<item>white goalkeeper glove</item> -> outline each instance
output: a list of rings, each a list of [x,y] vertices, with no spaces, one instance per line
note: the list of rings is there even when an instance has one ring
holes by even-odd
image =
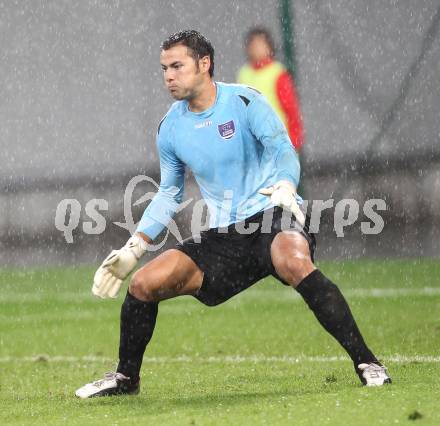
[[[295,217],[297,222],[303,227],[305,223],[305,217],[303,213],[300,209],[297,203],[296,198],[296,189],[294,185],[290,182],[286,180],[277,181],[273,186],[266,188],[259,189],[259,193],[271,197],[271,201],[274,205],[282,207],[283,209],[287,209],[293,213]]]
[[[118,250],[113,250],[110,254],[103,262],[94,275],[94,281],[92,289],[93,294],[102,298],[115,298],[120,290],[123,281],[135,267],[139,259],[146,251],[148,246],[147,242],[137,235],[133,235],[127,242],[125,246]]]

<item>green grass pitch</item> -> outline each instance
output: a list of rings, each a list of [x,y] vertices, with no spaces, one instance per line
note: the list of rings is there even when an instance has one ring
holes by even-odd
[[[340,286],[347,298],[368,344],[385,362],[394,380],[392,385],[381,388],[362,387],[342,349],[321,328],[301,299],[289,288],[267,279],[215,309],[205,307],[191,297],[184,297],[160,303],[156,332],[145,356],[142,372],[142,388],[139,396],[80,400],[74,397],[74,389],[114,368],[118,344],[119,312],[124,290],[117,300],[98,300],[92,297],[90,290],[94,267],[44,269],[30,271],[0,270],[0,425],[131,425],[136,424],[181,425],[384,425],[405,424],[440,425],[440,261],[436,260],[321,262],[319,267]]]

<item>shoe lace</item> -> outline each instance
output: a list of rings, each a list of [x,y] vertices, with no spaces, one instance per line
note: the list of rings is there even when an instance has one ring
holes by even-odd
[[[378,378],[382,375],[384,374],[385,367],[378,365],[374,363],[370,363],[368,367],[365,368],[365,372],[369,374],[371,378]]]
[[[104,374],[104,378],[101,379],[94,382],[93,381],[93,386],[100,388],[107,382],[113,380],[124,379],[128,379],[127,377],[120,373],[116,372],[107,372]]]

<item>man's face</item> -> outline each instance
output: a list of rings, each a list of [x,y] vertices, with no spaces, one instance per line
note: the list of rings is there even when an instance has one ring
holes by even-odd
[[[259,62],[271,56],[272,54],[271,49],[264,36],[262,35],[255,35],[250,41],[247,47],[246,52],[249,60],[254,63]]]
[[[202,83],[204,77],[201,71],[200,66],[203,59],[199,62],[198,68],[195,59],[190,54],[188,47],[181,45],[176,45],[167,50],[162,50],[160,57],[160,61],[163,72],[165,85],[174,99],[179,100],[189,100],[195,97],[199,90],[197,90]]]

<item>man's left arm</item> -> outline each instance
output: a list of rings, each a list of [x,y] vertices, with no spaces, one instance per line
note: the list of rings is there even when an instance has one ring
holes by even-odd
[[[275,166],[278,173],[279,180],[270,187],[260,189],[260,193],[271,197],[272,203],[286,209],[290,210],[295,216],[298,222],[304,225],[305,219],[296,201],[296,189],[299,183],[300,171],[300,165],[298,156],[289,139],[286,128],[270,105],[262,95],[258,95],[248,104],[247,115],[250,129],[254,135],[264,146],[275,160]]]
[[[289,181],[296,187],[298,186],[300,174],[300,165],[297,153],[292,145],[284,125],[267,101],[262,95],[256,95],[249,104],[247,108],[247,116],[251,132],[264,146],[275,160],[276,167],[281,178]]]

